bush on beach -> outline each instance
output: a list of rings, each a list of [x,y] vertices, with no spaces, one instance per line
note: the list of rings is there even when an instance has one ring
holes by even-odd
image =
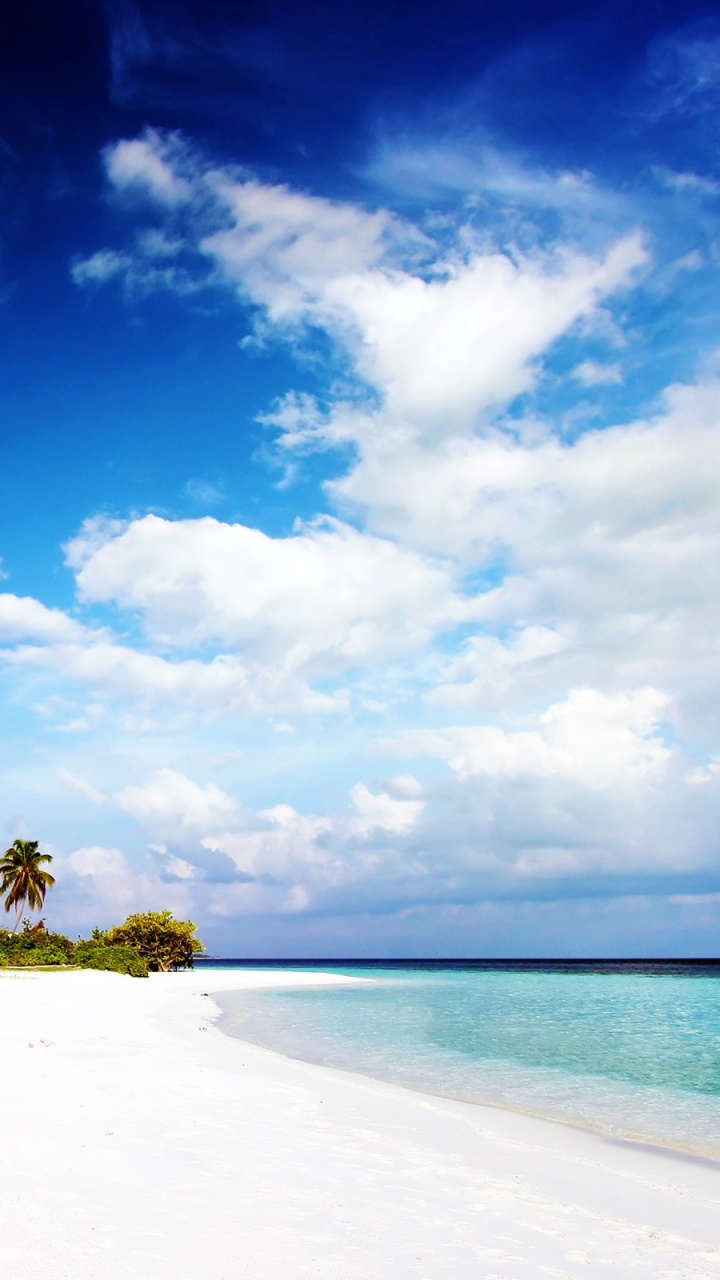
[[[29,921],[25,921],[23,932],[16,934],[6,931],[0,932],[0,967],[12,966],[14,967],[71,965],[75,965],[75,944],[68,938],[60,934],[49,933],[43,928],[30,929]]]
[[[26,928],[24,932],[18,935],[7,932],[0,933],[0,967],[59,967],[107,970],[136,977],[147,977],[148,965],[134,948],[127,946],[104,946],[95,942],[80,940],[76,943],[62,935],[49,933],[43,930],[36,931]]]
[[[147,977],[149,972],[147,963],[134,947],[128,946],[98,944],[92,940],[77,942],[75,949],[75,963],[84,969],[91,969],[114,972],[135,977]]]
[[[191,921],[177,921],[169,910],[160,912],[152,911],[130,915],[123,924],[107,931],[93,930],[93,940],[101,945],[116,945],[132,947],[145,961],[151,972],[165,972],[182,968],[192,968],[194,956],[205,949],[196,932],[196,927]]]
[[[147,977],[150,971],[166,971],[192,967],[194,954],[204,949],[192,922],[175,920],[170,911],[133,914],[123,924],[106,931],[95,929],[90,940],[79,939],[76,943],[63,935],[47,932],[43,921],[32,927],[29,920],[23,921],[23,931],[17,934],[0,929],[0,967],[76,967],[116,972],[135,977]]]
[[[48,932],[42,919],[33,926],[28,918],[23,921],[23,931],[18,935],[17,930],[24,909],[42,910],[47,890],[55,885],[55,879],[44,865],[53,861],[51,854],[41,852],[39,842],[18,838],[0,857],[0,901],[5,894],[5,911],[17,910],[13,931],[0,928],[0,967],[47,967],[70,966],[114,971],[132,976],[148,976],[149,971],[166,971],[193,967],[194,955],[205,950],[193,922],[176,920],[169,910],[139,913],[128,916],[124,923],[105,931],[95,928],[89,941],[80,939],[75,943],[65,936]]]

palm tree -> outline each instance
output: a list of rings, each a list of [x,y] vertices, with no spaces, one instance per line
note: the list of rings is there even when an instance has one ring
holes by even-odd
[[[0,859],[0,894],[6,893],[5,909],[8,913],[15,906],[18,910],[18,915],[12,932],[16,932],[26,906],[31,910],[40,909],[44,902],[47,889],[55,884],[55,878],[40,864],[52,862],[52,856],[40,853],[37,841],[27,841],[16,839],[11,847],[7,849]]]

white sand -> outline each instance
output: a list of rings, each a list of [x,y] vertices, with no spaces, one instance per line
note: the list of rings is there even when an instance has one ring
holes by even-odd
[[[686,1280],[720,1276],[720,1175],[716,1169],[515,1114],[434,1098],[346,1073],[304,1064],[225,1036],[212,1023],[217,1007],[200,993],[245,986],[318,982],[318,975],[209,971],[137,980],[93,972],[0,975],[0,1074],[3,1117],[0,1150],[0,1278],[6,1280],[273,1280],[318,1277],[328,1280],[540,1280],[545,1277]]]

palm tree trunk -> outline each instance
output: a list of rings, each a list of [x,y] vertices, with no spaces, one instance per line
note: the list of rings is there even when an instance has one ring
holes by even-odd
[[[17,917],[13,928],[11,932],[14,934],[17,932],[22,916],[25,905],[25,903],[21,901],[19,908]]]

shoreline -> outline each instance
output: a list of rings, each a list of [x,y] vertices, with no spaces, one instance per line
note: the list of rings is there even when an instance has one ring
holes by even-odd
[[[222,1033],[243,1043],[251,1044],[267,1052],[276,1054],[289,1061],[302,1062],[320,1069],[339,1071],[351,1076],[370,1079],[425,1096],[527,1117],[551,1125],[557,1125],[591,1135],[603,1141],[654,1152],[662,1156],[701,1164],[720,1173],[720,1151],[715,1148],[685,1145],[681,1142],[638,1131],[614,1131],[591,1119],[558,1115],[490,1097],[478,1096],[470,1097],[463,1094],[428,1086],[414,1080],[368,1070],[352,1065],[321,1061],[316,1058],[278,1047],[261,1039],[227,1030],[227,1026],[237,1015],[237,1010],[221,1001],[215,1001],[221,1012],[216,1024]],[[244,988],[250,992],[258,989],[250,987],[218,992],[218,995],[242,995]],[[355,982],[374,982],[373,978],[357,978]],[[258,970],[258,972],[282,972],[278,969]],[[215,972],[231,972],[218,966]],[[305,972],[299,968],[288,972]],[[238,968],[232,971],[242,973],[243,969]],[[271,984],[280,988],[285,984]]]
[[[714,1155],[699,1149],[674,1145],[668,1140],[655,1139],[649,1135],[614,1133],[590,1121],[558,1117],[541,1111],[536,1111],[489,1098],[469,1098],[447,1091],[434,1090],[403,1079],[363,1071],[352,1067],[320,1062],[308,1057],[292,1054],[256,1039],[233,1034],[218,1026],[220,1033],[243,1044],[248,1044],[287,1061],[303,1063],[321,1070],[339,1072],[352,1078],[367,1079],[422,1096],[509,1114],[572,1130],[621,1147],[647,1151],[669,1159],[685,1161],[715,1170],[720,1176],[720,1154]],[[223,1016],[225,1011],[219,1006]]]
[[[6,1123],[0,1184],[5,1220],[20,1224],[20,1235],[0,1243],[2,1271],[17,1280],[251,1280],[320,1277],[324,1280],[520,1280],[633,1277],[720,1277],[720,1224],[717,1220],[718,1172],[674,1154],[670,1156],[526,1114],[431,1095],[344,1070],[311,1064],[227,1035],[217,1025],[215,992],[354,980],[312,971],[196,971],[141,980],[90,971],[0,975],[0,1067],[14,1107]]]

